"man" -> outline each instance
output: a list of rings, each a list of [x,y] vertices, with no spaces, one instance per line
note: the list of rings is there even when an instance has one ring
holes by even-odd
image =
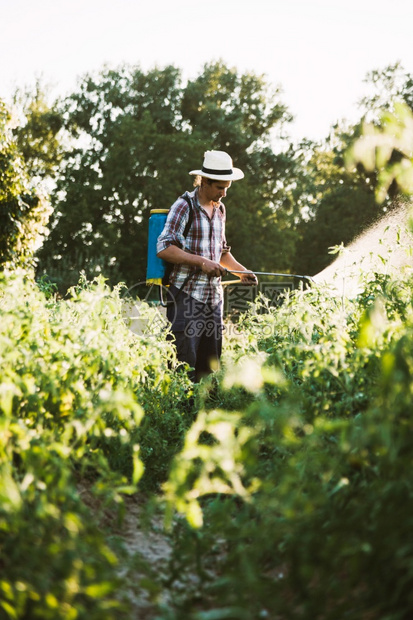
[[[232,182],[244,178],[243,171],[233,167],[231,157],[223,151],[207,151],[204,155],[202,170],[193,170],[189,174],[196,175],[195,190],[179,198],[170,209],[164,229],[157,241],[157,256],[174,265],[169,282],[169,293],[173,301],[168,305],[167,314],[176,343],[178,360],[189,363],[192,369],[190,375],[192,380],[197,381],[218,366],[222,348],[223,316],[223,295],[221,277],[227,271],[242,271],[240,278],[243,283],[252,285],[257,283],[256,277],[234,258],[226,241],[225,230],[225,208],[221,201],[225,196]]]

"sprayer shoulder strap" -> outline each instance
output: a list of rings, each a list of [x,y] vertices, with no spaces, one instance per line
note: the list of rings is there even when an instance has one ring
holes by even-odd
[[[188,219],[186,223],[184,228],[183,235],[186,240],[186,236],[187,237],[192,224],[193,218],[193,208],[191,199],[187,191],[180,197],[187,202],[189,208]],[[162,278],[162,284],[168,287],[170,276],[174,268],[174,264],[167,261],[165,261],[165,269],[164,274]],[[186,281],[183,283],[186,284]]]
[[[183,234],[184,238],[186,238],[187,237],[192,224],[193,218],[193,210],[192,201],[187,191],[180,197],[182,198],[187,202],[189,209],[188,221],[187,222],[185,226]]]

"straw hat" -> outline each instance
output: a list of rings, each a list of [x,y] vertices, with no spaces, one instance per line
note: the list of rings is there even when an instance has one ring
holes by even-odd
[[[232,160],[228,154],[222,151],[206,151],[204,154],[204,158],[203,165],[201,170],[194,170],[188,173],[194,175],[200,175],[204,177],[216,180],[231,181],[242,179],[244,177],[244,173],[240,169],[233,167]]]

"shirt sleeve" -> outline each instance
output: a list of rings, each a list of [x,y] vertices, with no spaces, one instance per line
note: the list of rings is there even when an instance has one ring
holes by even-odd
[[[223,223],[222,228],[222,254],[228,253],[231,251],[231,247],[228,244],[226,240],[226,233],[225,229],[226,217],[226,212],[225,208],[223,204],[221,204],[222,212],[222,219]]]
[[[166,222],[163,230],[157,241],[157,253],[161,252],[171,245],[174,245],[182,249],[185,247],[185,239],[183,234],[189,218],[189,208],[186,200],[178,199],[172,206],[168,214]]]

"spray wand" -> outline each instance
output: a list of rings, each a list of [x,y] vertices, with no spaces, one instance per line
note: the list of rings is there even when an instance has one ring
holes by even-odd
[[[311,276],[283,273],[266,272],[254,271],[246,270],[248,271],[236,271],[225,269],[226,273],[237,274],[246,274],[250,273],[255,275],[266,276],[290,277],[304,280],[308,280],[312,282],[314,281]]]

